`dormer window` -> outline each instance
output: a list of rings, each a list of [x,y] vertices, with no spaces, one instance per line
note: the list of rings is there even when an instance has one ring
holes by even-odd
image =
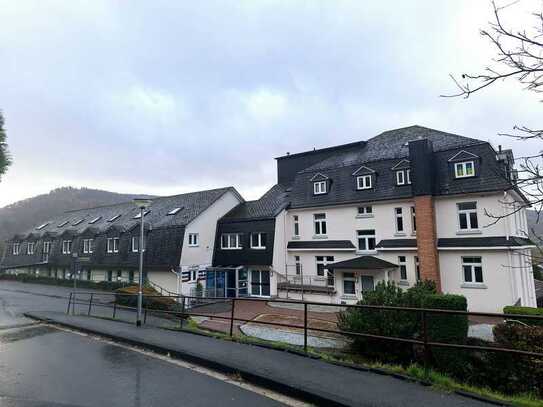
[[[109,222],[113,222],[117,220],[117,219],[121,217],[121,216],[122,215],[119,214],[115,215],[106,221]]]
[[[34,249],[35,245],[34,242],[28,242],[27,247],[27,255],[33,255],[34,253]]]
[[[183,207],[177,207],[173,209],[168,212],[167,215],[172,216],[177,214],[182,208]]]
[[[68,221],[64,221],[62,222],[56,226],[60,228],[63,227],[68,224]]]
[[[399,185],[407,185],[411,184],[410,171],[410,169],[406,169],[404,170],[400,170],[396,171],[396,184]]]
[[[20,243],[16,242],[18,243],[13,243],[12,248],[12,254],[15,255],[19,255],[20,247]]]
[[[325,194],[327,193],[327,188],[326,181],[319,181],[313,183],[314,190],[314,194],[316,195]]]
[[[49,222],[42,224],[35,229],[37,230],[41,230],[49,225]]]
[[[134,219],[140,219],[141,217],[141,212],[139,213],[132,218]],[[144,211],[143,216],[145,217],[149,212],[150,214],[150,210],[146,210],[148,211]]]
[[[371,189],[372,187],[372,176],[370,175],[361,175],[356,178],[357,180],[357,189],[360,190],[367,189]]]
[[[474,161],[468,161],[464,162],[460,162],[454,163],[455,174],[455,178],[464,178],[471,177],[475,176],[475,170]]]
[[[97,217],[96,217],[90,221],[89,220],[89,224],[94,224],[99,221],[102,217],[103,216],[99,216]]]

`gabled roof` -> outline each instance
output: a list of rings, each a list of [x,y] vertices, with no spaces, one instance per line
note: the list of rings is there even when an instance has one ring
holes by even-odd
[[[410,161],[406,159],[403,159],[401,160],[390,169],[392,170],[396,170],[410,168]]]
[[[472,153],[465,150],[461,150],[448,159],[448,162],[463,161],[468,160],[479,159],[480,157],[475,154]]]
[[[329,177],[319,172],[320,173],[316,173],[310,180],[311,181],[325,181],[329,179]]]
[[[365,174],[368,174],[375,173],[375,170],[364,165],[362,165],[352,173],[353,176]]]
[[[364,270],[380,270],[394,268],[398,267],[397,265],[379,258],[372,256],[362,256],[351,259],[330,264],[326,266],[329,269],[336,270],[341,269]]]

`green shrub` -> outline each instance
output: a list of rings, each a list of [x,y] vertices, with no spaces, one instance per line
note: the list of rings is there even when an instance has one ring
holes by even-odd
[[[543,398],[543,358],[494,352],[488,356],[489,362],[487,367],[490,371],[487,375],[492,387],[509,394],[520,393],[533,393]],[[496,346],[539,353],[543,353],[543,328],[539,326],[524,326],[517,323],[509,322],[496,325],[494,331]]]
[[[173,311],[177,310],[177,303],[171,298],[160,297],[160,294],[155,289],[148,287],[143,287],[143,307],[145,308],[158,310]],[[122,288],[115,290],[115,302],[118,304],[133,307],[137,307],[137,295],[139,291],[139,287],[136,285]],[[145,297],[147,296],[153,296],[151,297]]]
[[[537,316],[542,317],[542,319],[535,319],[515,317],[509,319],[514,319],[522,322],[528,325],[533,326],[543,326],[543,313],[543,308],[524,307],[518,306],[505,306],[502,313],[509,314]]]

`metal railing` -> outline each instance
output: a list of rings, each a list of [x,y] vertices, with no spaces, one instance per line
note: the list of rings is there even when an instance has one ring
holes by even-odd
[[[204,317],[229,321],[229,335],[233,337],[235,322],[247,323],[298,329],[303,330],[303,350],[308,352],[308,331],[340,335],[355,338],[362,338],[418,345],[423,348],[425,366],[430,362],[431,348],[463,349],[470,351],[478,351],[499,352],[517,355],[543,358],[543,353],[493,346],[486,346],[439,342],[430,340],[428,333],[431,327],[431,320],[430,315],[454,315],[470,317],[486,317],[512,321],[525,320],[543,321],[543,316],[477,312],[391,306],[357,305],[341,304],[342,309],[355,309],[381,311],[398,311],[416,313],[421,317],[422,337],[416,339],[357,332],[319,328],[309,325],[308,313],[311,306],[326,307],[338,307],[338,304],[329,304],[317,302],[269,299],[259,299],[250,297],[244,298],[206,297],[145,295],[145,299],[172,299],[172,304],[178,302],[180,306],[179,311],[171,310],[164,310],[144,307],[144,323],[146,323],[148,312],[157,315],[163,315],[179,319],[181,327],[184,320],[191,316]],[[236,314],[236,305],[245,302],[257,302],[291,304],[298,308],[303,307],[303,324],[290,324],[243,318]],[[74,304],[87,305],[87,315],[91,316],[93,307],[99,306],[112,308],[114,319],[119,309],[130,310],[136,310],[134,306],[118,305],[115,301],[111,302],[96,301],[96,296],[114,296],[114,293],[107,293],[71,292],[69,298],[67,312],[74,311]],[[218,300],[231,302],[230,312],[221,312],[228,316],[193,311],[187,306],[191,300],[205,300],[211,303]],[[122,294],[124,298],[138,295],[136,294]],[[80,296],[87,296],[88,300],[82,300]]]

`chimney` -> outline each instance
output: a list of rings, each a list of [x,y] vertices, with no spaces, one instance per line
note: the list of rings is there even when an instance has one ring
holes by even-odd
[[[418,257],[419,261],[420,277],[423,280],[430,280],[434,281],[439,292],[441,292],[441,282],[439,266],[439,257],[437,249],[437,239],[436,226],[435,207],[433,198],[435,169],[433,162],[433,150],[432,143],[426,139],[421,139],[409,142],[409,154],[412,184],[412,189],[414,197],[416,216]]]

